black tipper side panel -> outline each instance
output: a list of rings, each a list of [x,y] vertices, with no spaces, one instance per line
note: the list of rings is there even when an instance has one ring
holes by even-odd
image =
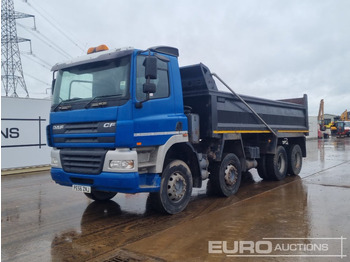
[[[266,127],[237,97],[230,93],[219,91],[209,69],[203,64],[184,67],[180,69],[182,81],[182,85],[184,100],[184,105],[192,107],[192,113],[200,114],[200,125],[201,138],[210,137],[215,136],[213,131],[269,131]],[[246,96],[240,95],[269,125],[272,129],[283,131],[299,131],[304,131],[308,130],[307,96],[301,98],[278,101]],[[300,132],[298,136],[304,133]]]

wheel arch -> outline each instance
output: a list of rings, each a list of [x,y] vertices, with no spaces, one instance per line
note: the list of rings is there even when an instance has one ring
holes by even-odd
[[[288,141],[289,145],[294,145],[296,144],[300,146],[302,152],[302,156],[305,157],[306,157],[306,138],[304,137],[294,137],[296,138],[291,138],[287,139],[290,141]]]
[[[238,158],[240,162],[241,166],[241,169],[244,170],[246,169],[246,157],[244,149],[243,141],[240,139],[236,139],[238,140],[225,140],[224,145],[222,159],[226,154],[231,153],[235,154]]]
[[[232,153],[234,153],[240,160],[241,158],[245,159],[245,154],[243,144],[241,139],[237,139],[239,140],[225,140],[224,145],[223,154]]]
[[[184,137],[181,135],[173,135],[164,145],[160,146],[157,150],[155,173],[162,173],[165,167],[171,159],[178,159],[184,161],[189,167],[191,171],[193,179],[193,187],[201,187],[202,183],[200,168],[196,151],[193,147],[188,141],[188,137]]]
[[[169,162],[171,160],[176,159],[181,160],[187,164],[190,169],[192,175],[193,181],[193,187],[201,187],[202,185],[202,181],[198,159],[196,151],[190,143],[177,143],[172,145],[166,153],[163,164],[163,170]]]

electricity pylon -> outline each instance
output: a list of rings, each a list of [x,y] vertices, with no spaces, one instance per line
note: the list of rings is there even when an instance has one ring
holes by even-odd
[[[19,48],[18,43],[23,42],[29,41],[30,45],[30,53],[31,51],[31,39],[22,38],[17,36],[16,23],[16,19],[31,17],[34,17],[34,28],[35,26],[35,21],[34,15],[26,14],[19,12],[14,11],[14,5],[13,0],[2,0],[1,5],[1,71],[1,75],[2,85],[4,89],[7,97],[12,92],[11,96],[18,97],[17,91],[20,86],[26,92],[26,97],[29,97],[29,95],[24,78],[23,73],[21,60]]]

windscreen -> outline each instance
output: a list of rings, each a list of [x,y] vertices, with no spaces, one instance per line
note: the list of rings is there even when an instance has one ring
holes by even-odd
[[[121,58],[117,59],[86,64],[59,70],[55,84],[52,102],[53,106],[62,103],[67,104],[71,104],[84,102],[88,103],[93,99],[103,98],[104,100],[108,100],[108,96],[114,100],[124,100],[129,98],[129,90],[130,56]]]

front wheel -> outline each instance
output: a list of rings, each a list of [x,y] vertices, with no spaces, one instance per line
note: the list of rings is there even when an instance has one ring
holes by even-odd
[[[232,153],[228,153],[230,154],[225,155],[223,159],[220,163],[213,163],[211,170],[210,179],[212,183],[213,188],[217,195],[224,196],[228,197],[234,194],[238,191],[241,181],[241,165],[240,161],[236,155]]]
[[[110,192],[100,191],[92,190],[91,193],[84,193],[87,197],[93,200],[98,201],[106,201],[111,199],[118,193],[114,192]]]
[[[150,199],[154,208],[163,213],[174,214],[178,213],[184,210],[189,203],[192,191],[193,181],[191,172],[189,168],[186,163],[180,160],[173,160],[166,166],[162,174],[161,180],[160,191],[158,192],[150,193]]]

